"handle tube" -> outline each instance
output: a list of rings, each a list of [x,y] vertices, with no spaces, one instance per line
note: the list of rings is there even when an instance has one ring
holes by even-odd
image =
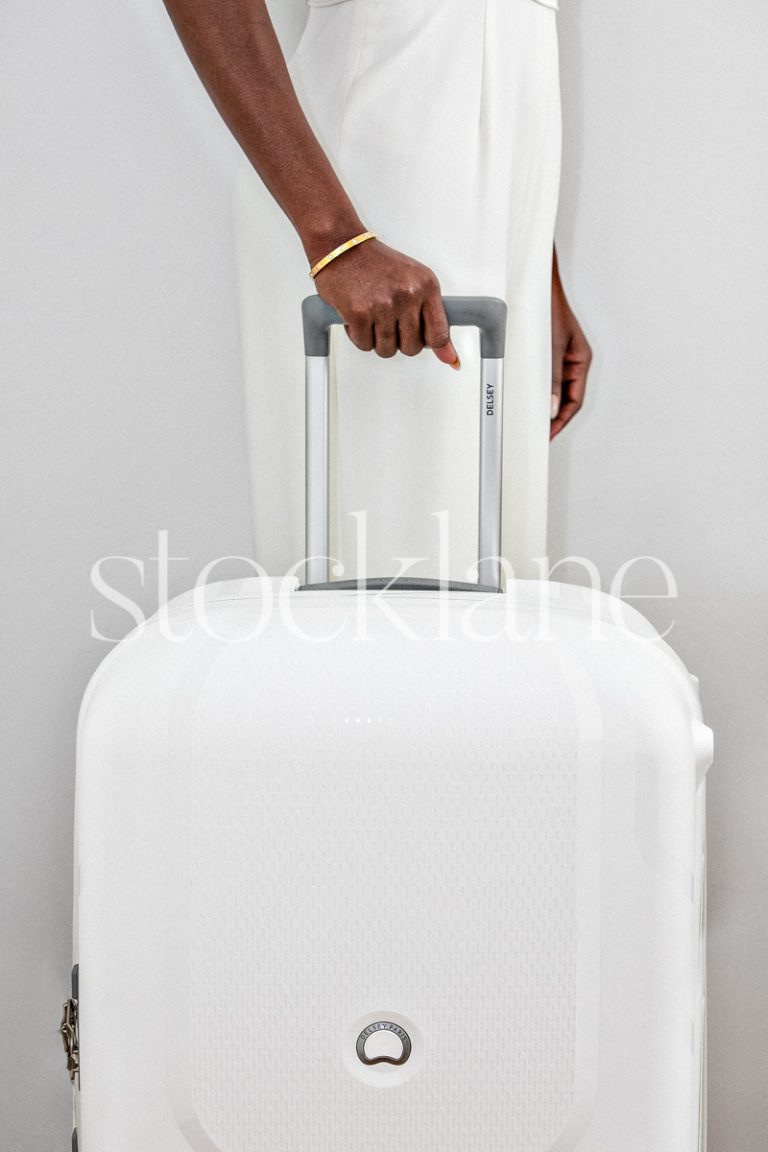
[[[324,583],[329,579],[330,530],[329,525],[330,490],[329,477],[330,436],[329,413],[329,356],[307,356],[306,361],[305,433],[305,580],[307,584]]]
[[[477,326],[480,332],[481,371],[480,392],[480,469],[478,535],[478,585],[484,588],[499,589],[501,582],[501,520],[503,436],[503,372],[507,309],[505,301],[495,297],[445,296],[443,301],[450,326]],[[330,524],[329,515],[329,381],[330,327],[343,322],[337,311],[316,294],[303,299],[302,309],[306,366],[306,543],[305,582],[312,585],[327,584],[329,580]]]

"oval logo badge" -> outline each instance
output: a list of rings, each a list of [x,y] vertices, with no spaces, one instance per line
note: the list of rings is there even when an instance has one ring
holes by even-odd
[[[369,1066],[385,1063],[397,1066],[405,1065],[411,1055],[412,1047],[410,1036],[403,1027],[390,1021],[377,1021],[367,1026],[358,1037],[356,1045],[357,1056],[362,1063]]]

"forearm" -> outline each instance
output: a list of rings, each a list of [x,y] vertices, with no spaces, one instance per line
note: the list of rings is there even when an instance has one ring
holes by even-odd
[[[310,264],[337,244],[365,228],[306,119],[294,89],[264,0],[163,0],[188,55],[216,107],[264,183],[296,229]]]

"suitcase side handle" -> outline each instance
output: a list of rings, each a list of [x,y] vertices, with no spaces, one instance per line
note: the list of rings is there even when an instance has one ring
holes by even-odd
[[[480,331],[481,372],[480,389],[480,467],[478,537],[478,588],[497,591],[501,583],[501,520],[503,409],[503,370],[506,333],[507,305],[501,298],[482,296],[444,296],[443,301],[450,326],[477,326]],[[306,439],[305,480],[306,513],[305,530],[305,583],[313,585],[329,584],[330,527],[329,506],[329,383],[330,327],[343,322],[337,311],[315,294],[302,300],[306,379],[305,435]]]

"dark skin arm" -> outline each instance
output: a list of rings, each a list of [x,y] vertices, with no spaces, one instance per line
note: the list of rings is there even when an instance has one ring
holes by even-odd
[[[375,225],[361,220],[307,121],[297,97],[264,0],[165,0],[166,6],[188,55],[218,110],[262,180],[296,229],[310,266],[341,243]],[[458,358],[451,342],[437,278],[428,267],[374,238],[345,253],[318,273],[315,283],[319,294],[342,315],[348,335],[358,347],[389,358],[398,350],[414,356],[428,345],[443,362],[458,367]]]
[[[216,107],[264,183],[295,228],[310,265],[349,238],[375,226],[375,222],[362,221],[306,119],[294,88],[264,0],[163,0],[190,59]],[[348,336],[358,348],[389,358],[399,350],[412,357],[428,346],[445,363],[459,368],[442,302],[440,285],[432,269],[374,238],[345,253],[318,273],[315,282],[318,293],[342,315]],[[563,399],[550,428],[555,436],[581,406],[589,360],[588,345],[562,291],[555,257],[553,268],[553,395]]]

